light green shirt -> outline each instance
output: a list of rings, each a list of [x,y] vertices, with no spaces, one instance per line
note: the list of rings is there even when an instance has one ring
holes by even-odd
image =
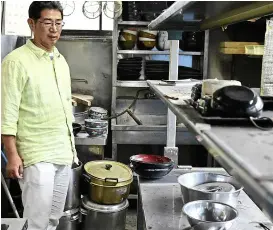
[[[18,152],[23,160],[24,167],[40,162],[47,162],[64,165],[68,165],[72,163],[73,159],[73,154],[76,154],[72,124],[71,84],[69,67],[65,59],[54,46],[54,57],[51,61],[49,53],[39,48],[33,44],[31,40],[27,40],[27,44],[13,51],[5,57],[2,63],[1,102],[1,133],[7,135],[12,135],[16,136],[16,143]]]

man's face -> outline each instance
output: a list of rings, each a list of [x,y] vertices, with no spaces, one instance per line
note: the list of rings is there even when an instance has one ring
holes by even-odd
[[[62,24],[63,22],[61,14],[58,10],[44,9],[41,13],[41,17],[36,21],[35,21],[31,19],[30,22],[32,23],[32,27],[31,27],[34,34],[34,40],[44,47],[48,49],[51,49],[56,43],[59,40],[62,29]]]

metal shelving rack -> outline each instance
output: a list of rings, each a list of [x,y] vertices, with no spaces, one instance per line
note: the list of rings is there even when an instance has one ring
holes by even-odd
[[[253,127],[231,127],[211,125],[206,124],[199,118],[198,114],[191,106],[185,105],[175,105],[168,99],[164,95],[171,92],[177,92],[179,85],[161,87],[158,82],[150,81],[146,81],[149,86],[177,117],[181,119],[186,127],[195,135],[197,139],[209,152],[212,156],[224,166],[229,173],[236,177],[243,184],[254,200],[269,216],[272,221],[273,217],[273,147],[272,143],[273,131],[262,131]],[[225,2],[223,6],[221,2],[201,2],[185,1],[183,2],[177,1],[157,18],[148,25],[149,30],[169,30],[188,29],[193,31],[206,30],[207,43],[209,38],[209,29],[225,27],[227,25],[254,18],[273,14],[273,2]],[[184,20],[183,14],[191,13],[193,17],[191,21]],[[170,65],[170,69],[174,71],[177,69],[177,65]],[[208,45],[205,45],[205,49],[204,53],[208,53]],[[208,62],[207,55],[205,55],[204,62]],[[204,71],[208,71],[206,63]],[[217,9],[214,12],[210,9]],[[268,116],[272,117],[272,113]]]
[[[167,118],[167,125],[123,125],[117,124],[117,120],[112,119],[111,123],[112,137],[112,159],[117,160],[117,144],[166,144],[166,138],[167,140],[167,146],[165,149],[165,154],[170,156],[171,158],[176,159],[173,155],[176,156],[179,150],[175,147],[175,139],[180,144],[198,144],[193,135],[189,134],[188,130],[184,127],[176,127],[176,118],[169,109],[168,111]],[[179,51],[179,40],[171,41],[171,49],[167,51],[147,50],[118,50],[118,37],[119,29],[128,27],[145,28],[146,30],[150,22],[134,21],[124,21],[114,20],[113,35],[113,46],[112,55],[113,59],[112,64],[112,104],[111,109],[112,115],[116,115],[117,97],[117,90],[120,88],[149,88],[146,80],[136,81],[125,81],[117,80],[117,55],[170,55],[170,62],[178,64],[178,56],[183,55],[198,56],[203,59],[203,74],[207,76],[206,70],[207,70],[206,64],[207,56],[207,46],[209,42],[205,41],[205,53],[201,52],[189,52]],[[174,76],[176,74],[171,73],[170,76]],[[129,137],[134,137],[133,140]],[[178,134],[176,138],[176,133]]]

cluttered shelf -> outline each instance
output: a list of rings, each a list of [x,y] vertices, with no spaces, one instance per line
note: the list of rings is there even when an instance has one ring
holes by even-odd
[[[131,54],[148,55],[170,55],[170,51],[168,50],[163,51],[155,50],[119,50],[118,49],[117,54]],[[203,54],[203,52],[197,52],[191,51],[193,52],[187,51],[181,51],[180,50],[179,55],[196,56],[202,56]]]
[[[247,126],[243,127],[235,126],[213,125],[207,124],[201,119],[199,114],[194,108],[187,104],[176,104],[172,99],[168,99],[165,95],[177,95],[182,89],[180,85],[168,85],[152,81],[147,81],[147,83],[156,94],[172,111],[176,116],[180,118],[188,129],[195,134],[197,139],[210,153],[218,161],[231,173],[238,178],[256,199],[255,201],[260,203],[272,216],[273,199],[273,193],[269,186],[263,186],[264,189],[260,189],[262,184],[273,179],[272,163],[273,155],[273,144],[272,142],[273,130],[266,131],[262,131],[253,126]]]

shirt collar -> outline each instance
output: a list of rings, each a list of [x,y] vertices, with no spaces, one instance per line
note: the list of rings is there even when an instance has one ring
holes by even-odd
[[[46,51],[36,46],[31,40],[32,39],[28,39],[26,44],[29,49],[39,58],[40,58],[45,55],[48,56],[49,56],[49,52]],[[53,50],[54,56],[54,58],[59,58],[60,56],[60,54],[57,48],[54,46]]]

